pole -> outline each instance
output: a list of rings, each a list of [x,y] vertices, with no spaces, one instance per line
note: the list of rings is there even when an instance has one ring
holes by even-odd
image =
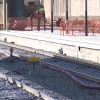
[[[51,32],[53,32],[53,0],[51,0]]]
[[[39,10],[40,6],[39,8],[40,4],[40,0],[38,0],[38,13],[39,15]]]
[[[7,10],[8,6],[8,0],[6,0],[6,23],[5,27],[6,25],[5,29],[7,30],[8,29],[7,25],[8,19],[8,8]]]
[[[68,20],[68,0],[66,0],[66,20]],[[66,21],[66,26],[67,24],[66,28],[67,28],[66,34],[68,34],[68,21]]]
[[[3,28],[5,31],[6,27],[6,0],[3,0]]]
[[[38,17],[38,31],[40,31],[40,19]],[[38,14],[40,14],[39,10],[40,8],[40,0],[38,0]]]
[[[45,13],[44,15],[44,32],[45,30]]]
[[[68,20],[68,0],[66,0],[66,20]]]
[[[85,36],[88,36],[88,31],[87,18],[87,0],[85,0]]]
[[[33,16],[31,16],[31,31],[33,31]]]

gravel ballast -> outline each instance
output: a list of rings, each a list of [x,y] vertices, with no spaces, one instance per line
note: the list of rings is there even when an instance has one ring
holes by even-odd
[[[11,84],[7,81],[1,78],[0,79],[0,100],[37,100],[37,97],[32,94],[27,92],[28,91],[22,90],[22,89],[17,87],[16,84]]]
[[[85,88],[80,85],[74,81],[69,77],[65,74],[58,71],[55,71],[50,69],[46,67],[44,67],[40,65],[34,66],[32,63],[17,59],[15,59],[15,58],[11,61],[9,57],[8,58],[2,54],[0,54],[0,72],[7,75],[8,76],[25,84],[33,88],[37,89],[37,90],[46,94],[58,100],[100,100],[100,90],[91,89]],[[81,68],[84,71],[85,66],[80,65],[80,67],[78,64],[74,64],[64,61],[59,60],[57,59],[53,59],[49,57],[47,57],[47,58],[42,55],[41,56],[41,60],[45,62],[48,62],[52,64],[58,65],[62,67],[64,67],[69,66],[69,68],[80,70]],[[25,54],[27,54],[27,56],[32,56],[36,56],[36,54],[24,53],[24,51],[18,50],[16,48],[14,52],[17,53],[17,50],[21,56],[22,55],[26,56]],[[91,70],[91,73],[98,76],[100,76],[94,73],[98,71],[95,71],[93,70],[95,69]],[[16,71],[18,71],[22,74],[20,76]],[[29,73],[30,69],[31,71],[29,75]],[[87,71],[87,73],[90,73],[90,72]],[[75,66],[73,68],[71,66]],[[88,68],[87,66],[86,71]],[[8,50],[9,52],[9,47]]]

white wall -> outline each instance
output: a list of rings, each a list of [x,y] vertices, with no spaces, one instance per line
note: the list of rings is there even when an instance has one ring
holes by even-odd
[[[71,16],[84,16],[85,14],[85,0],[71,0]],[[88,15],[91,16],[100,16],[100,3],[99,5],[100,1],[98,0],[87,0],[87,5],[88,9],[87,7],[88,13]]]
[[[85,0],[68,0],[68,6],[69,10],[68,8],[69,17],[80,16],[85,16]],[[88,12],[88,16],[100,16],[100,0],[87,0],[87,5],[88,3],[87,7],[89,8],[87,8]],[[61,16],[64,16],[65,18],[66,14],[66,0],[54,0],[54,16],[59,16],[57,17]]]

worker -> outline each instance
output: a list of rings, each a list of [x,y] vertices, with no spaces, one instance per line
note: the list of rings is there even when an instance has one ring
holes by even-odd
[[[4,42],[7,42],[7,38],[4,38]]]
[[[59,54],[63,54],[63,48],[62,48],[58,50],[59,52]]]
[[[14,48],[12,46],[10,49],[10,57],[12,57],[13,52]]]

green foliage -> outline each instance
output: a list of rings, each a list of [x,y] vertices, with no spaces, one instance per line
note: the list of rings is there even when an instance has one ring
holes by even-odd
[[[40,14],[45,14],[45,12],[44,8],[40,8],[39,11]],[[36,10],[35,14],[38,14],[38,10]]]

